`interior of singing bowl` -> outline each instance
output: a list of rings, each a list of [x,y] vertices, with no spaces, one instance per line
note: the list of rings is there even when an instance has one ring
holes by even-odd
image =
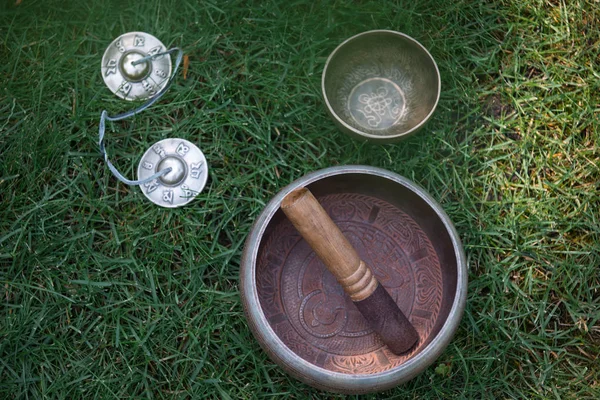
[[[323,91],[329,110],[337,121],[358,134],[385,137],[402,135],[418,129],[432,114],[438,102],[440,91],[440,83],[439,72],[434,60],[424,47],[413,39],[401,33],[390,31],[372,31],[354,37],[341,44],[332,54],[324,70],[323,83]]]
[[[439,332],[450,314],[457,292],[457,256],[448,230],[441,218],[424,199],[407,187],[384,177],[358,173],[348,173],[325,177],[312,183],[308,187],[355,248],[360,256],[373,270],[378,280],[392,296],[419,333],[420,341],[411,351],[402,355],[393,355],[367,325],[365,320],[337,282],[279,209],[268,222],[258,246],[255,277],[259,303],[266,320],[279,339],[296,355],[311,364],[332,372],[356,376],[374,374],[400,367],[426,349]],[[269,353],[278,353],[272,347]],[[344,391],[344,387],[334,389]]]

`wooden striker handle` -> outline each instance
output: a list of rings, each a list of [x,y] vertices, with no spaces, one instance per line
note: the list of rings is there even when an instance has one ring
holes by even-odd
[[[411,349],[419,340],[418,333],[383,286],[379,284],[371,270],[360,258],[355,250],[309,190],[304,187],[293,191],[284,198],[281,204],[281,208],[288,218],[352,299],[356,307],[370,326],[394,354],[401,354]]]
[[[353,301],[360,301],[370,296],[377,287],[378,283],[375,277],[365,263],[361,260],[356,251],[309,190],[304,187],[293,191],[282,200],[281,208],[288,218],[337,280]]]

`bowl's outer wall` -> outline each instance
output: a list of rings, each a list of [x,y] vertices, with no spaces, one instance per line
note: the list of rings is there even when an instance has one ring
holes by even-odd
[[[280,191],[268,204],[256,220],[245,243],[240,270],[240,285],[243,307],[250,329],[270,358],[284,369],[287,373],[312,386],[319,389],[350,394],[370,393],[385,390],[412,379],[435,361],[450,342],[461,320],[465,307],[467,291],[467,271],[466,260],[460,239],[452,223],[439,204],[421,188],[406,178],[386,170],[367,166],[344,166],[328,168],[311,173],[295,181]],[[434,210],[445,226],[452,243],[456,259],[457,272],[456,289],[449,316],[433,341],[423,351],[394,370],[370,375],[350,375],[329,371],[316,366],[302,359],[286,347],[271,328],[262,311],[255,284],[255,269],[259,246],[267,225],[279,207],[282,199],[290,192],[296,188],[308,185],[323,178],[348,173],[373,175],[386,178],[406,187],[417,194]]]

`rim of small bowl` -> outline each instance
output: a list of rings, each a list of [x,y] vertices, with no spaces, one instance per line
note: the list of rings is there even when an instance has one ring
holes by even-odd
[[[406,178],[384,169],[367,166],[358,165],[330,167],[310,173],[296,180],[281,190],[265,207],[254,223],[246,241],[241,261],[240,276],[240,285],[242,301],[249,326],[255,337],[272,360],[292,375],[310,385],[331,391],[347,393],[369,393],[389,389],[413,378],[433,363],[443,352],[450,342],[460,323],[466,305],[467,289],[467,272],[466,259],[460,238],[450,219],[439,204],[422,188]],[[456,258],[457,272],[456,292],[448,316],[441,329],[429,344],[419,353],[404,363],[390,370],[372,374],[354,375],[335,372],[318,366],[303,359],[286,346],[273,330],[262,309],[255,280],[258,251],[267,226],[278,209],[283,198],[295,188],[308,185],[316,181],[333,176],[352,173],[371,175],[391,180],[409,189],[426,202],[442,221],[450,237]]]
[[[400,32],[391,30],[369,30],[355,35],[345,40],[334,49],[329,56],[325,64],[322,75],[321,84],[322,94],[328,110],[335,120],[347,129],[359,136],[365,138],[383,141],[388,141],[401,138],[409,135],[417,131],[431,118],[437,107],[441,94],[441,78],[438,66],[431,54],[420,42],[410,36]],[[377,135],[359,130],[345,122],[334,110],[330,103],[326,93],[325,86],[326,73],[332,59],[338,52],[343,47],[348,43],[363,36],[381,33],[386,33],[399,36],[412,42],[418,46],[430,59],[434,66],[437,78],[438,88],[435,102],[432,108],[425,118],[414,127],[402,133],[394,135]]]

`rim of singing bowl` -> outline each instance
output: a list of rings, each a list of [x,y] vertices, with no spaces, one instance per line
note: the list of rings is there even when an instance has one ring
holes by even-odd
[[[441,93],[441,78],[438,66],[430,52],[419,42],[415,39],[408,35],[397,31],[389,30],[369,30],[355,35],[345,40],[334,49],[329,56],[325,64],[322,75],[321,84],[321,91],[328,111],[335,121],[341,125],[345,130],[353,136],[380,142],[393,142],[411,135],[421,129],[432,116],[436,109],[440,99]],[[349,43],[357,39],[370,35],[377,35],[380,34],[386,34],[395,35],[412,43],[422,50],[430,59],[434,67],[437,80],[437,90],[436,99],[430,111],[417,125],[406,131],[393,135],[382,135],[372,134],[358,129],[349,124],[336,113],[329,100],[326,89],[327,72],[333,58]]]
[[[466,259],[460,239],[450,219],[437,202],[423,189],[411,181],[395,173],[379,168],[359,165],[332,167],[316,171],[296,180],[281,190],[266,206],[256,220],[247,238],[242,256],[240,272],[240,286],[242,301],[249,326],[256,339],[272,360],[291,375],[316,388],[345,393],[369,393],[388,389],[412,379],[435,361],[443,352],[451,340],[462,318],[466,302],[467,290],[467,274]],[[294,189],[330,177],[345,174],[364,174],[388,179],[403,186],[418,195],[436,214],[445,227],[451,241],[456,261],[457,275],[455,295],[447,317],[439,331],[427,346],[415,356],[393,369],[373,374],[355,375],[336,372],[322,368],[303,359],[286,346],[273,330],[264,313],[259,300],[256,282],[256,265],[260,244],[266,229],[278,209],[283,198]]]

